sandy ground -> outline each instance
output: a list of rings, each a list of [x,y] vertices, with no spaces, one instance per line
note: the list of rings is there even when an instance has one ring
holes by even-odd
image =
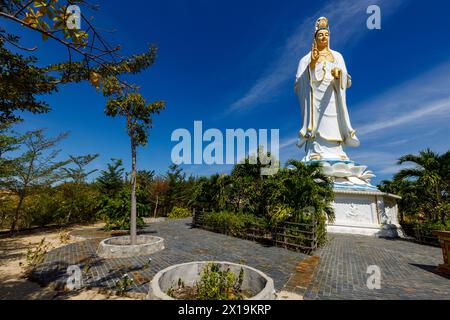
[[[11,237],[6,237],[2,236],[0,239],[0,299],[26,300],[43,299],[47,300],[51,299],[78,300],[88,300],[123,299],[128,300],[133,298],[112,296],[108,294],[99,292],[96,290],[85,290],[73,292],[58,292],[46,287],[42,287],[36,283],[29,281],[24,277],[24,273],[26,264],[26,253],[29,248],[36,248],[43,238],[48,245],[50,250],[77,241],[69,237],[68,234],[71,230],[80,228],[80,225],[60,230],[42,231],[37,230],[26,234],[22,234]],[[81,228],[101,227],[101,223],[87,227],[85,226]],[[135,300],[143,297],[134,296]]]
[[[277,297],[276,300],[303,300],[303,296],[297,294],[292,292],[286,291],[281,291],[276,293]]]

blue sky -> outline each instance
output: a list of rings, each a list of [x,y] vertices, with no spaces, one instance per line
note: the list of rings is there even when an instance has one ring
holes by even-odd
[[[176,143],[171,141],[171,133],[178,128],[193,130],[194,120],[202,120],[204,129],[251,128],[280,129],[280,157],[283,162],[291,158],[302,159],[303,153],[295,145],[301,119],[300,108],[293,90],[293,83],[299,59],[310,50],[315,20],[320,16],[329,17],[331,32],[331,48],[342,53],[354,83],[346,96],[353,127],[359,132],[360,147],[346,150],[351,159],[368,166],[377,176],[374,182],[391,177],[399,168],[395,163],[401,155],[429,147],[438,152],[449,150],[450,116],[450,37],[447,24],[450,5],[447,1],[420,1],[376,0],[308,1],[241,1],[176,0],[168,1],[111,1],[98,1],[101,11],[85,13],[113,44],[122,44],[126,53],[142,52],[152,42],[160,49],[156,64],[133,80],[142,86],[141,92],[149,100],[166,100],[166,110],[155,118],[148,145],[138,150],[138,168],[164,173],[171,162],[171,151]],[[24,115],[25,122],[19,126],[21,131],[46,127],[50,135],[70,130],[70,137],[61,144],[61,156],[101,153],[92,167],[102,169],[111,158],[122,158],[129,169],[130,148],[123,121],[106,117],[103,113],[105,99],[88,84],[70,84],[61,88],[58,93],[45,98],[54,110],[46,115]],[[7,27],[23,35],[22,45],[39,47],[38,56],[42,65],[66,59],[66,50],[50,40],[43,45],[40,38],[8,23]],[[382,21],[381,30],[367,30],[366,25],[366,8],[372,4],[380,5]],[[206,175],[217,172],[229,172],[230,166],[184,165],[186,172],[196,175]]]

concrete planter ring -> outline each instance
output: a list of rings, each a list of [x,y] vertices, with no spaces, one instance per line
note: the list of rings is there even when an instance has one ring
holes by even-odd
[[[131,241],[130,236],[122,236],[104,239],[104,240],[100,242],[97,252],[97,255],[103,258],[123,258],[149,255],[164,249],[164,239],[159,237],[146,235],[137,235],[137,245],[131,245]]]
[[[174,265],[167,268],[157,273],[153,278],[151,282],[147,299],[152,300],[176,300],[165,293],[171,288],[181,279],[185,285],[193,287],[200,280],[201,274],[205,266],[211,262],[220,265],[222,269],[229,268],[230,271],[238,275],[242,267],[244,273],[242,287],[243,290],[250,291],[255,294],[246,300],[272,300],[276,299],[273,279],[269,277],[261,271],[246,265],[220,261],[198,261]]]

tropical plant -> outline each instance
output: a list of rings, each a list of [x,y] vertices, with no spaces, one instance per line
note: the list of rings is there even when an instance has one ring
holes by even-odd
[[[439,221],[445,225],[447,218],[450,214],[450,151],[440,155],[429,149],[420,152],[416,155],[410,154],[403,156],[399,159],[399,164],[409,163],[414,163],[416,167],[403,169],[394,176],[394,181],[413,181],[411,182],[405,182],[406,186],[413,184],[415,186],[418,198],[416,202],[418,205],[416,210],[422,213],[432,221]]]

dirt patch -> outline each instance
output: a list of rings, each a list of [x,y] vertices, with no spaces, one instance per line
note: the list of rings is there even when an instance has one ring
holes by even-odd
[[[70,232],[70,236],[75,240],[98,239],[102,239],[114,237],[119,236],[124,236],[129,234],[129,232],[124,230],[114,230],[108,231],[104,230],[101,228],[85,228],[83,229],[77,229]]]
[[[0,299],[25,300],[33,300],[37,299],[46,300],[56,299],[73,300],[100,300],[111,299],[115,300],[120,299],[141,299],[145,296],[137,294],[118,297],[98,290],[92,289],[70,292],[59,292],[47,287],[42,287],[36,283],[30,281],[24,277],[25,266],[27,265],[26,255],[28,249],[34,249],[45,237],[45,243],[51,250],[68,244],[77,242],[81,240],[70,236],[70,232],[74,230],[95,229],[101,228],[104,224],[100,223],[89,226],[76,226],[57,230],[53,229],[49,230],[36,230],[24,232],[11,237],[3,236],[0,239]]]

